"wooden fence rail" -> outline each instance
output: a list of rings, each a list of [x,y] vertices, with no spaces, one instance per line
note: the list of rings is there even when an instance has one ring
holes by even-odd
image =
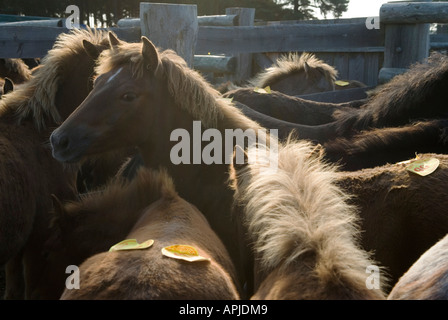
[[[411,64],[427,57],[430,48],[448,48],[448,35],[429,35],[428,23],[448,23],[448,2],[435,3],[425,2],[401,2],[383,4],[378,15],[381,22],[380,29],[368,28],[365,18],[292,22],[269,22],[265,25],[254,25],[254,9],[246,8],[228,8],[225,15],[197,17],[197,33],[190,45],[194,53],[191,64],[200,71],[228,75],[231,80],[244,80],[252,75],[251,66],[267,67],[272,63],[272,59],[265,55],[294,51],[300,52],[305,51],[313,53],[338,69],[341,78],[357,80],[372,86],[378,84],[378,74],[381,81],[385,81],[395,74],[404,71]],[[44,56],[51,47],[59,33],[68,31],[63,27],[33,27],[0,25],[0,58],[31,58]],[[141,18],[148,19],[144,14],[139,18],[119,20],[117,28],[110,28],[122,39],[131,42],[139,42],[142,34],[153,33],[156,27],[152,27],[153,31],[145,30]],[[161,31],[168,30],[170,26]]]

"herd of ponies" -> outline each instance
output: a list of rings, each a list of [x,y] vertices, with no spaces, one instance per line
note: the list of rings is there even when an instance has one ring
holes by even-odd
[[[434,52],[426,61],[413,65],[407,72],[368,92],[367,98],[338,103],[315,102],[299,96],[366,86],[356,81],[338,79],[337,70],[311,54],[290,53],[242,85],[212,85],[172,50],[160,50],[145,36],[140,43],[127,43],[108,31],[76,29],[59,35],[52,48],[33,69],[19,59],[0,59],[0,293],[4,299],[219,300],[448,300],[448,191],[448,124],[446,106],[448,90],[448,57]],[[231,150],[217,143],[226,161],[209,164],[199,162],[174,164],[171,157],[177,142],[171,136],[176,129],[193,134],[194,121],[200,121],[202,130],[223,134],[229,129],[256,132],[257,143],[242,144],[232,140]],[[415,161],[437,161],[437,168],[425,176],[408,170]],[[130,240],[140,245],[136,247],[119,247]]]

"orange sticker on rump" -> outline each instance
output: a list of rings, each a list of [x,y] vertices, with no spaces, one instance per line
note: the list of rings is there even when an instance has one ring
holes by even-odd
[[[171,258],[183,260],[191,262],[204,261],[210,261],[210,259],[205,257],[200,256],[196,248],[193,247],[188,245],[171,245],[173,246],[164,247],[161,251],[163,255]]]

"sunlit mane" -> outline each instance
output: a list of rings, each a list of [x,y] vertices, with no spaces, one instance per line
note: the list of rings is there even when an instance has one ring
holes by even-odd
[[[305,72],[309,73],[309,70],[314,69],[318,70],[325,75],[326,79],[330,82],[335,82],[337,75],[337,71],[331,66],[309,53],[303,53],[300,55],[297,53],[290,53],[283,56],[278,59],[273,66],[269,67],[249,81],[251,86],[263,88],[285,77],[294,73]]]
[[[85,30],[75,29],[68,33],[64,33],[59,35],[53,47],[43,59],[40,67],[33,73],[33,77],[11,93],[2,97],[0,101],[0,115],[6,112],[14,112],[19,122],[27,118],[32,118],[36,126],[39,130],[46,128],[46,121],[49,119],[57,123],[62,120],[55,105],[55,97],[60,84],[61,76],[65,66],[69,65],[74,62],[70,59],[77,55],[83,48],[82,40],[85,39],[95,44],[102,43],[107,44],[107,33],[95,30]]]
[[[286,268],[300,262],[303,256],[315,257],[315,263],[309,267],[314,269],[313,273],[324,283],[338,282],[339,277],[352,280],[365,287],[366,267],[372,264],[367,253],[358,247],[358,239],[359,233],[357,213],[354,207],[348,204],[349,197],[336,185],[336,167],[324,163],[320,148],[304,142],[289,142],[279,147],[278,156],[278,170],[269,170],[263,162],[250,163],[239,169],[234,183],[236,187],[235,200],[242,208],[250,237],[263,269],[269,272],[278,267]],[[257,149],[249,149],[249,153],[254,152]]]
[[[230,117],[235,121],[231,121],[242,129],[249,127],[256,129],[260,127],[258,124],[242,115],[240,111],[234,107],[230,100],[220,98],[220,93],[213,88],[198,72],[188,67],[185,61],[172,50],[166,50],[158,53],[161,63],[158,69],[167,82],[168,89],[176,104],[191,114],[196,120],[200,120],[205,128],[216,128],[220,119],[224,119]],[[126,43],[122,43],[113,49],[103,51],[100,57],[98,65],[96,69],[97,74],[103,74],[127,64],[130,64],[135,77],[139,78],[143,77],[144,66],[142,53],[142,44]]]

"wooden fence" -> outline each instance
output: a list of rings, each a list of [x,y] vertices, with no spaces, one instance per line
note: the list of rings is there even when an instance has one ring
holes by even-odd
[[[225,15],[194,17],[198,32],[192,33],[193,40],[188,44],[194,55],[191,65],[202,72],[232,80],[245,80],[261,68],[269,67],[276,55],[285,52],[312,52],[332,65],[339,71],[340,78],[361,81],[372,87],[380,81],[386,81],[395,74],[403,71],[411,64],[426,58],[431,47],[448,48],[448,37],[439,35],[429,36],[428,23],[448,23],[448,3],[402,2],[384,4],[379,13],[380,29],[369,27],[370,20],[365,18],[291,22],[279,22],[255,23],[254,16],[255,10],[246,8],[228,8]],[[34,27],[1,25],[0,30],[0,58],[11,57],[31,58],[44,56],[51,47],[58,34],[68,30],[63,27]],[[141,13],[139,18],[121,20],[116,28],[110,28],[122,39],[132,42],[139,42],[142,34],[148,35],[152,41],[156,30],[146,30],[148,14],[144,14],[146,3],[141,3]],[[171,21],[166,28],[160,27],[161,37],[166,37],[166,30],[172,29]],[[196,26],[191,22],[184,25],[179,32],[184,32],[187,26]],[[175,19],[183,19],[184,14],[179,14]]]

